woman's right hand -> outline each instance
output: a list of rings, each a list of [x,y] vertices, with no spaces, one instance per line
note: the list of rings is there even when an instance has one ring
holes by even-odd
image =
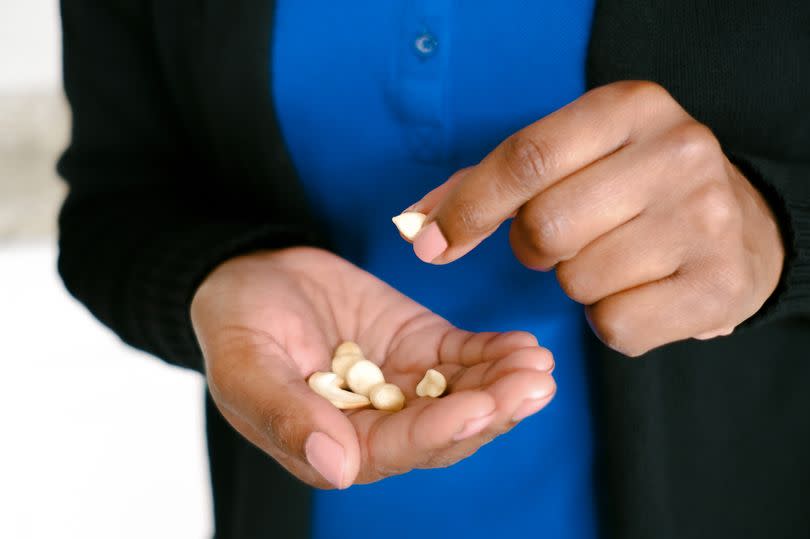
[[[415,468],[446,467],[474,453],[482,445],[512,428],[518,421],[540,410],[552,399],[556,387],[552,376],[553,358],[531,335],[523,332],[474,334],[462,331],[364,271],[328,252],[307,247],[245,255],[222,264],[207,277],[196,293],[191,306],[192,322],[204,355],[209,390],[223,415],[239,432],[307,484],[323,488],[345,488],[355,483],[368,483]],[[394,413],[366,409],[343,412],[310,389],[305,380],[315,371],[329,371],[334,346],[347,339],[359,343],[367,358],[379,364],[387,380],[401,387],[408,401],[404,410]],[[415,386],[429,367],[441,371],[449,381],[447,395],[438,399],[416,398]]]

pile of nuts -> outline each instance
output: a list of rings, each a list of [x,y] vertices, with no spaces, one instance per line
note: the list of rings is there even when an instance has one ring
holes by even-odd
[[[387,383],[382,372],[378,366],[365,358],[359,346],[353,342],[344,342],[336,349],[332,362],[332,372],[314,372],[307,381],[311,389],[328,400],[338,409],[351,409],[360,408],[370,405],[379,410],[397,412],[405,406],[405,397],[401,389],[394,384]],[[416,387],[416,394],[420,397],[440,397],[446,389],[446,381],[442,373],[430,368]]]

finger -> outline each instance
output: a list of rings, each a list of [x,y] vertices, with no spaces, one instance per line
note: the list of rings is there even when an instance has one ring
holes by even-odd
[[[661,88],[651,83],[625,82],[610,85],[590,92],[568,106],[525,128],[502,143],[454,187],[428,217],[426,224],[414,242],[414,250],[421,260],[438,264],[447,263],[465,254],[493,232],[499,225],[527,201],[567,176],[635,141],[639,134],[656,132],[685,114]]]
[[[556,272],[561,287],[569,297],[582,304],[589,305],[614,294],[669,277],[679,269],[691,248],[683,224],[678,219],[667,216],[644,214],[601,237],[584,248],[573,258],[558,264]]]
[[[517,350],[499,359],[476,364],[471,367],[453,372],[448,378],[448,391],[453,392],[477,389],[489,386],[501,378],[511,373],[524,370],[549,374],[553,373],[554,363],[550,352],[543,348],[536,347]],[[439,366],[437,370],[441,370],[443,366]]]
[[[486,428],[493,416],[495,405],[492,396],[480,391],[467,391],[448,395],[440,399],[418,399],[399,412],[393,414],[371,410],[352,412],[351,417],[366,453],[362,456],[365,467],[358,478],[359,483],[373,481],[382,477],[404,473],[414,468],[429,466],[436,453],[453,443],[460,434],[476,433]]]
[[[502,376],[487,387],[486,392],[492,396],[496,403],[496,409],[488,426],[477,433],[446,448],[439,459],[446,462],[454,462],[464,458],[492,439],[509,431],[520,421],[538,412],[550,403],[556,392],[556,385],[553,378],[547,373],[529,370],[517,370]]]
[[[424,214],[428,214],[439,201],[444,198],[447,194],[473,167],[467,167],[457,171],[446,181],[431,191],[418,202],[403,210],[403,213],[408,212],[418,212]],[[407,237],[400,230],[400,237],[407,242],[412,242],[412,239]]]
[[[657,198],[662,186],[661,177],[667,176],[667,189],[679,179],[672,176],[673,167],[666,153],[660,152],[657,144],[641,142],[624,148],[557,183],[527,202],[519,211],[510,228],[510,243],[517,258],[527,267],[544,269],[553,267],[560,261],[570,259],[591,242],[638,216]]]
[[[420,376],[429,368],[436,368],[437,364],[442,365],[467,366],[498,359],[516,349],[538,347],[537,339],[530,333],[519,331],[501,333],[491,332],[474,333],[450,327],[448,323],[440,326],[432,326],[422,331],[415,331],[393,345],[388,352],[383,367],[384,371],[393,375]],[[548,362],[554,362],[549,353]]]
[[[404,211],[414,211],[426,214],[430,213],[433,209],[474,167],[470,166],[456,171],[449,179],[431,191],[419,201]]]
[[[686,339],[719,328],[728,327],[733,306],[723,299],[726,295],[699,283],[688,269],[669,277],[609,296],[586,308],[587,318],[597,336],[608,346],[628,356],[635,357],[662,345]],[[729,286],[740,286],[729,282]]]
[[[226,418],[251,426],[247,437],[301,479],[315,486],[345,488],[351,485],[360,467],[360,451],[356,433],[349,419],[326,399],[313,392],[305,382],[305,378],[283,348],[269,337],[250,336],[229,341],[228,347],[220,351],[210,350],[208,375],[211,392]]]
[[[550,363],[554,362],[547,351],[538,347],[537,338],[529,332],[517,331],[499,333],[491,332],[473,333],[460,330],[456,330],[447,334],[442,341],[439,351],[439,362],[470,366],[480,363],[497,360],[514,351],[525,348],[532,348],[537,349],[539,354],[547,354],[546,361]]]
[[[556,382],[550,374],[542,372],[527,370],[517,370],[501,376],[488,387],[487,391],[496,401],[496,416],[484,432],[485,436],[487,431],[493,434],[500,434],[507,431],[517,422],[538,411],[549,402],[556,392]]]
[[[735,328],[733,327],[727,327],[717,330],[711,331],[694,336],[695,339],[700,340],[710,340],[722,336],[728,336],[732,334]]]
[[[417,384],[423,379],[426,368],[432,368],[438,371],[444,376],[447,383],[445,393],[450,394],[465,391],[477,391],[489,386],[508,374],[522,370],[543,373],[551,375],[554,369],[554,358],[548,350],[537,346],[517,348],[510,352],[498,355],[496,359],[489,358],[485,361],[474,363],[468,368],[458,363],[443,363],[406,372],[396,372],[387,377],[388,381],[397,385],[403,392],[409,402],[417,400],[416,390]],[[517,332],[509,335],[516,337],[521,334]]]
[[[541,410],[551,401],[556,391],[556,384],[548,367],[546,350],[538,348],[526,348],[516,350],[500,360],[477,364],[470,368],[465,369],[454,364],[446,364],[439,367],[451,367],[462,369],[459,376],[448,385],[448,391],[453,392],[476,390],[483,390],[494,398],[495,410],[489,425],[475,433],[469,432],[464,439],[448,446],[433,459],[444,464],[455,462],[469,456],[479,447],[493,438],[510,430],[516,423]]]

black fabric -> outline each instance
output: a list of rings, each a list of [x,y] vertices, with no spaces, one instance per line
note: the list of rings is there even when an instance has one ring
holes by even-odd
[[[282,144],[270,101],[267,34],[272,24],[272,5],[268,2],[217,2],[206,8],[198,2],[151,2],[124,0],[100,4],[86,0],[62,1],[65,88],[73,113],[72,141],[57,167],[71,188],[60,215],[60,272],[69,290],[128,343],[174,363],[203,371],[200,356],[190,325],[188,306],[197,285],[216,264],[239,252],[299,244],[322,245]]]
[[[810,332],[810,31],[810,3],[805,0],[766,2],[747,0],[638,1],[597,1],[588,65],[589,85],[596,86],[623,79],[653,80],[663,85],[694,117],[711,127],[733,160],[766,197],[780,220],[787,250],[785,270],[779,288],[763,310],[730,337],[706,342],[684,342],[659,349],[638,360],[628,360],[594,343],[596,390],[595,411],[599,428],[603,521],[612,538],[810,538]]]
[[[271,458],[236,432],[225,420],[208,393],[206,401],[207,439],[208,444],[217,536],[231,538],[280,538],[309,537],[311,525],[310,505],[312,493]]]
[[[779,218],[788,251],[782,283],[764,309],[732,336],[708,342],[683,342],[657,350],[638,360],[624,359],[592,340],[604,536],[624,538],[810,537],[810,337],[810,90],[810,4],[805,0],[745,1],[603,0],[597,3],[587,68],[591,87],[626,78],[660,82],[698,119],[712,128],[731,157],[765,195]],[[60,215],[60,272],[69,290],[126,342],[175,364],[203,371],[202,359],[190,325],[189,304],[197,285],[216,265],[240,252],[300,244],[327,246],[315,216],[311,216],[280,135],[270,95],[269,66],[273,5],[269,0],[105,0],[63,0],[65,84],[74,117],[72,140],[58,167],[71,189]],[[208,399],[208,435],[218,536],[303,538],[308,536],[310,491],[233,431]]]

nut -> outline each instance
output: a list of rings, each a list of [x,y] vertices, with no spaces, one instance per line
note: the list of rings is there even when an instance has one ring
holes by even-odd
[[[416,394],[420,397],[430,397],[435,398],[441,396],[444,392],[447,386],[445,377],[438,371],[434,369],[429,369],[423,378],[416,387]]]
[[[332,371],[345,379],[346,373],[351,366],[358,361],[365,358],[359,345],[351,341],[345,341],[338,346],[335,351],[332,362]],[[340,387],[348,387],[344,385]]]
[[[331,372],[315,372],[309,377],[308,382],[309,386],[314,392],[327,399],[336,407],[340,409],[351,409],[364,407],[370,404],[370,400],[365,396],[343,390],[339,387],[345,382],[342,378],[336,374]]]
[[[426,219],[426,215],[418,212],[404,212],[392,218],[392,220],[402,235],[409,240],[413,240],[421,229]]]
[[[369,397],[372,405],[377,409],[387,411],[395,412],[401,410],[405,404],[405,396],[399,387],[394,384],[388,383],[381,383],[372,387],[369,393]]]
[[[385,382],[384,375],[378,366],[374,363],[365,359],[361,359],[353,364],[346,372],[345,378],[348,385],[351,390],[358,394],[368,396],[371,388],[378,384]]]
[[[365,359],[362,354],[345,354],[341,355],[336,355],[332,361],[332,371],[341,377],[345,379],[348,371],[354,364]]]
[[[363,354],[361,349],[357,343],[350,341],[345,341],[338,346],[334,352],[334,356],[349,355],[358,355],[362,356]]]

